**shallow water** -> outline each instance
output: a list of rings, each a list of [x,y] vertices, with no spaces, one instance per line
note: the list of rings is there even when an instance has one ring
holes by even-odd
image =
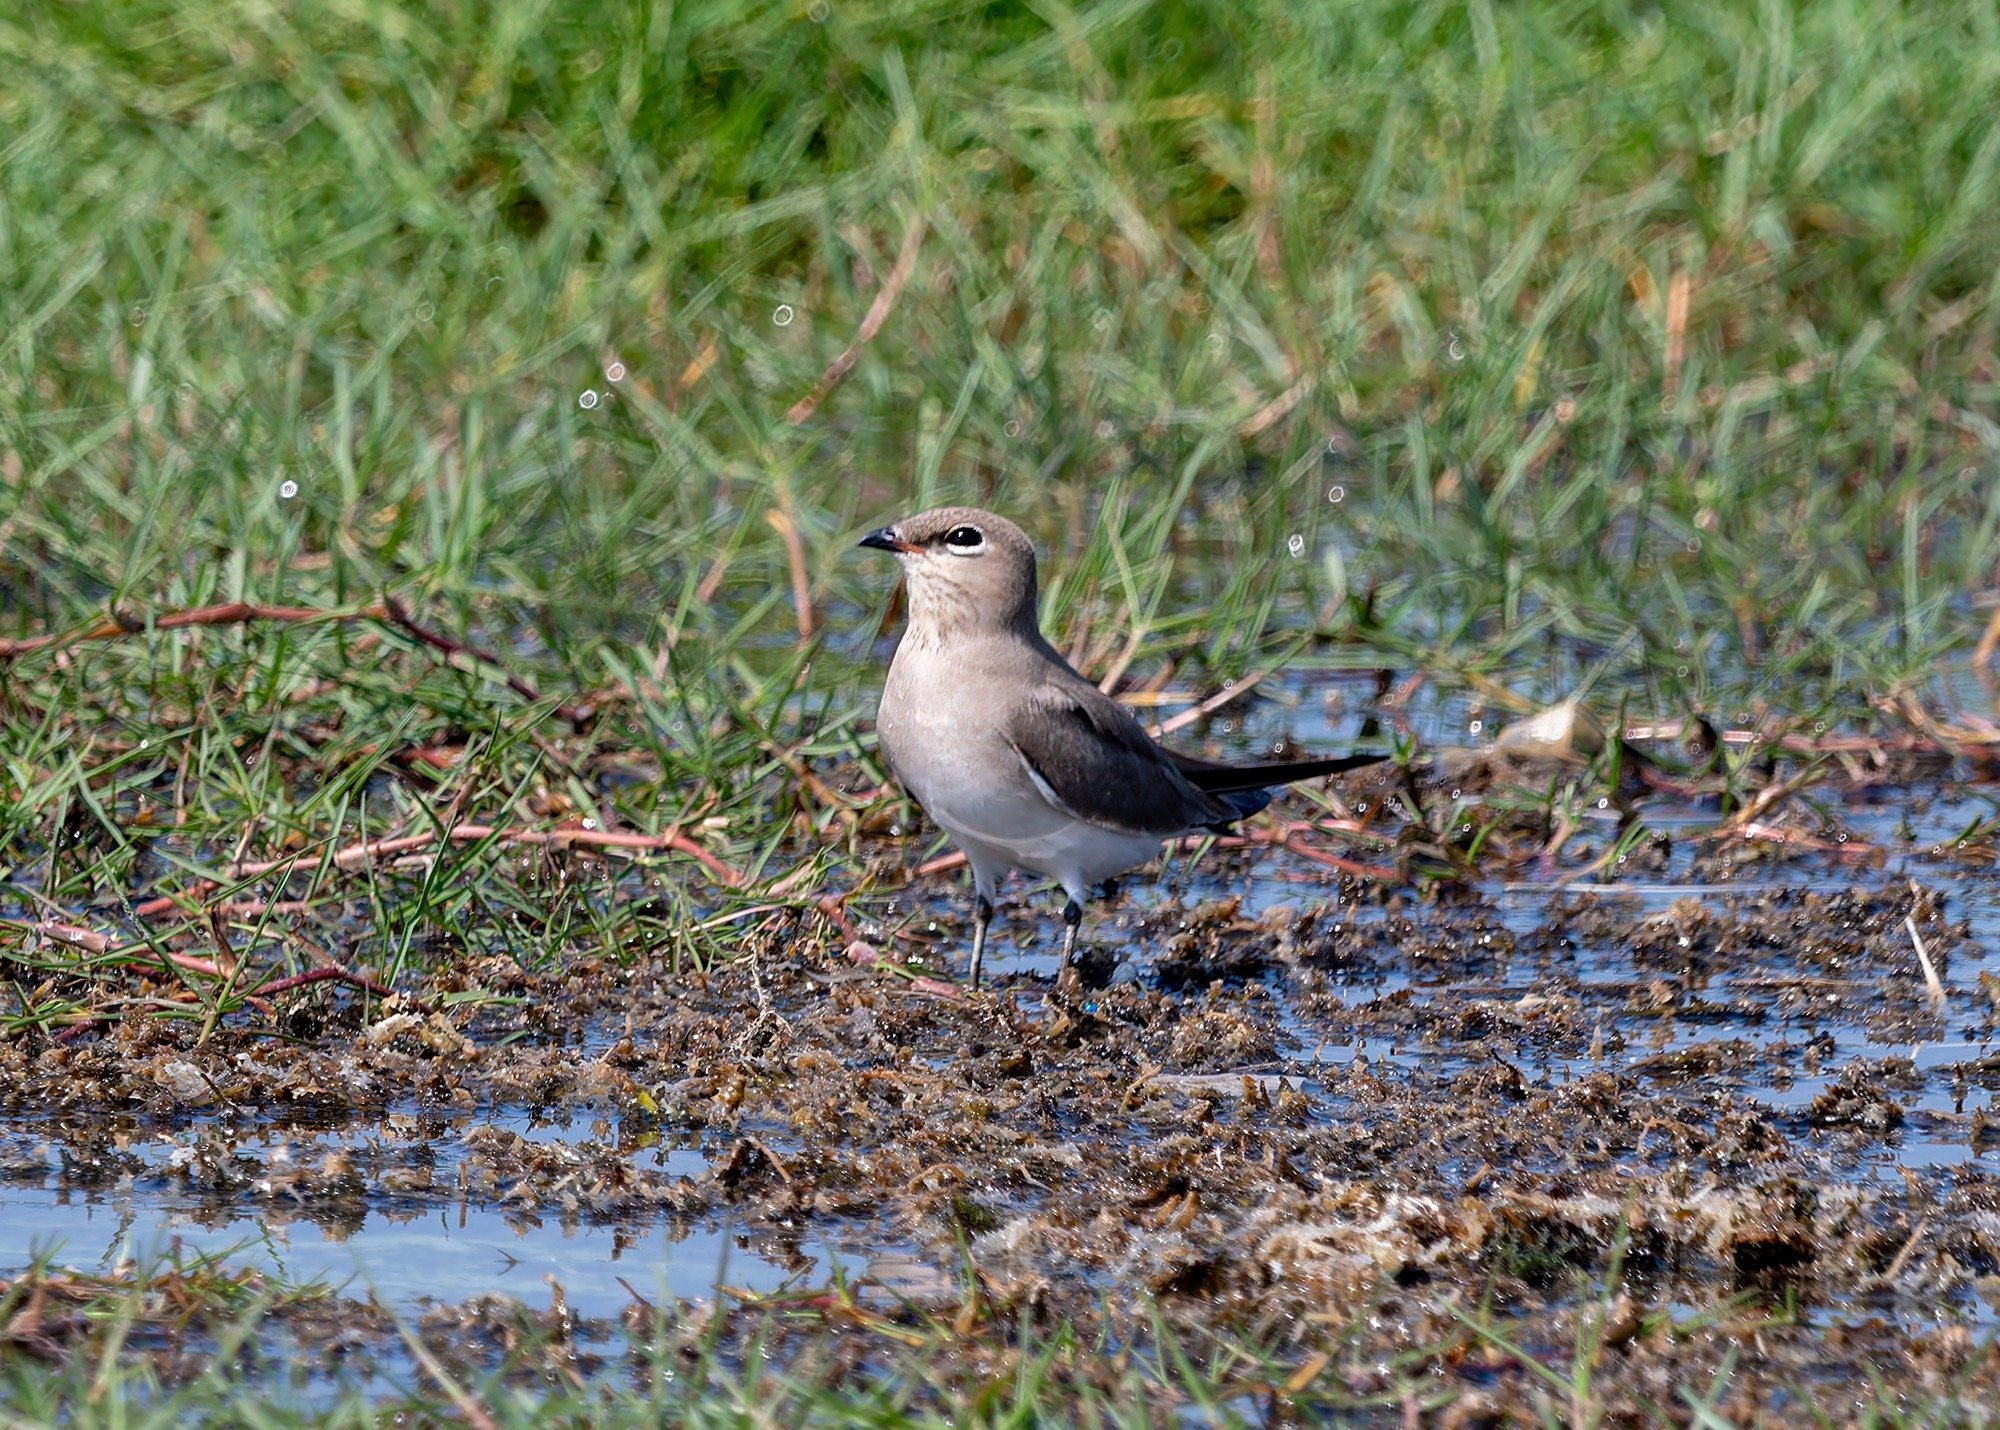
[[[867,1252],[806,1235],[733,1230],[726,1221],[596,1216],[455,1193],[467,1132],[494,1127],[539,1144],[583,1143],[610,1130],[585,1118],[551,1122],[508,1109],[490,1117],[446,1119],[408,1115],[317,1130],[212,1124],[181,1131],[124,1118],[114,1144],[73,1142],[60,1127],[12,1127],[0,1135],[0,1275],[16,1272],[43,1253],[72,1268],[108,1271],[122,1260],[224,1256],[229,1266],[253,1266],[288,1284],[322,1283],[393,1306],[449,1304],[497,1290],[525,1301],[548,1299],[552,1277],[575,1314],[612,1317],[639,1295],[648,1299],[713,1300],[720,1285],[760,1294],[822,1279],[829,1263]],[[380,1173],[369,1197],[336,1207],[295,1201],[279,1186],[254,1182],[240,1190],[205,1190],[186,1174],[207,1146],[225,1145],[271,1169],[339,1156],[368,1161]],[[699,1148],[661,1148],[651,1160],[673,1176],[699,1177],[710,1162]]]
[[[2000,1051],[1986,979],[2000,979],[2000,879],[1944,855],[1956,833],[1996,808],[1987,789],[1936,783],[1919,789],[1815,789],[1823,820],[1887,854],[1879,869],[1819,856],[1752,862],[1727,884],[1700,880],[1699,838],[1718,821],[1715,809],[1656,797],[1641,804],[1643,823],[1673,840],[1671,850],[1630,879],[1577,862],[1472,886],[1469,901],[1341,904],[1327,870],[1279,850],[1243,862],[1173,860],[1164,880],[1138,879],[1119,902],[1093,911],[1085,939],[1120,955],[1114,979],[1151,987],[1179,910],[1236,898],[1244,920],[1305,908],[1341,931],[1337,960],[1294,968],[1265,963],[1222,982],[1260,986],[1276,1010],[1277,1056],[1158,1077],[1176,1099],[1237,1099],[1246,1076],[1268,1097],[1290,1088],[1307,1094],[1314,1129],[1364,1125],[1375,1112],[1369,1086],[1448,1103],[1456,1080],[1506,1064],[1530,1087],[1550,1088],[1609,1071],[1657,1093],[1680,1118],[1716,1118],[1739,1106],[1766,1116],[1802,1163],[1829,1184],[1896,1188],[1908,1173],[1945,1193],[1963,1173],[2000,1176],[2000,1139],[1979,1132],[2000,1085]],[[551,1119],[508,1105],[446,1115],[414,1105],[329,1125],[109,1116],[96,1122],[17,1119],[0,1128],[0,1277],[50,1253],[65,1266],[101,1269],[168,1250],[259,1266],[290,1282],[322,1281],[402,1310],[447,1305],[496,1291],[539,1305],[557,1293],[577,1316],[612,1318],[639,1301],[715,1302],[727,1293],[768,1294],[856,1274],[881,1298],[934,1293],[957,1273],[958,1246],[852,1207],[776,1225],[768,1218],[566,1209],[544,1189],[534,1207],[464,1184],[465,1148],[485,1129],[556,1149],[593,1147],[669,1179],[709,1182],[749,1130],[647,1125],[585,1115]],[[1635,933],[1696,906],[1726,921],[1794,907],[1800,895],[1897,888],[1913,880],[1944,895],[1943,918],[1969,935],[1940,956],[1944,1011],[1926,1009],[1904,932],[1883,928],[1843,966],[1829,966],[1808,947],[1760,946],[1754,957],[1684,969],[1635,959]],[[1282,736],[1312,750],[1348,748],[1364,731],[1354,678],[1303,679],[1206,725],[1211,748],[1253,757]],[[1050,1013],[1045,984],[1057,970],[1057,899],[1017,879],[988,964],[1031,1018]],[[956,967],[964,955],[962,876],[948,876],[868,910],[888,923],[920,919]],[[297,1204],[258,1176],[336,1155],[367,1164],[366,1190],[332,1208],[321,1198]],[[1813,1112],[1856,1075],[1878,1087],[1901,1121],[1866,1136]],[[1409,717],[1427,739],[1465,739],[1472,719],[1463,700],[1419,701]],[[604,1016],[562,1036],[582,1059],[602,1058],[626,1035],[621,1020]],[[1931,1320],[1991,1321],[1992,1305],[1962,1289],[1930,1309]],[[198,1176],[201,1161],[233,1146],[264,1171],[231,1181]],[[1454,1021],[1485,1009],[1527,1012],[1492,1037],[1453,1033]],[[1440,1158],[1438,1174],[1478,1181],[1483,1163],[1476,1147]],[[1617,910],[1606,936],[1571,936],[1595,903]],[[1539,1032],[1532,1010],[1551,999],[1575,1006],[1560,1028]],[[1611,812],[1588,820],[1578,840],[1606,848],[1617,826]],[[1815,1319],[1877,1311],[1838,1299],[1807,1308]],[[782,1125],[754,1129],[785,1157],[800,1145]],[[1561,1170],[1554,1154],[1509,1165],[1510,1174]],[[928,1055],[929,1067],[949,1076],[960,1052],[950,1045]],[[1202,988],[1171,985],[1171,996],[1193,1008]],[[1009,1194],[1008,1210],[1034,1206],[1034,1192]],[[1665,1153],[1639,1151],[1633,1164],[1658,1168]]]

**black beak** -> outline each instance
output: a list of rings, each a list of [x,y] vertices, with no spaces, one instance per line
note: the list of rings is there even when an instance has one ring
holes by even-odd
[[[860,547],[898,553],[910,553],[921,549],[899,539],[892,527],[884,527],[871,532],[864,536],[858,544]]]

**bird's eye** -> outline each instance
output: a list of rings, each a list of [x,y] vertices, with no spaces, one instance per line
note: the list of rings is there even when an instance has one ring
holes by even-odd
[[[944,538],[946,545],[959,554],[970,554],[982,548],[986,542],[984,536],[975,526],[963,525],[951,529]]]

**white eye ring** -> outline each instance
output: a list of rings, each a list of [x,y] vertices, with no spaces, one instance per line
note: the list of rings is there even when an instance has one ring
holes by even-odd
[[[975,527],[963,525],[954,528],[944,536],[944,545],[948,551],[958,556],[974,556],[982,553],[987,545],[984,535]]]

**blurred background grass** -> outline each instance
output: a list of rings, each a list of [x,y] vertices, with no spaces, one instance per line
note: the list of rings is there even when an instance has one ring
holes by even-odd
[[[234,0],[23,4],[0,21],[0,635],[225,600],[342,606],[394,591],[434,625],[488,642],[546,692],[624,691],[632,716],[598,735],[650,747],[662,763],[624,817],[657,826],[770,769],[771,732],[808,715],[821,730],[873,708],[863,672],[892,577],[848,548],[861,529],[934,501],[971,498],[1017,516],[1045,546],[1048,615],[1096,673],[1175,660],[1193,681],[1219,683],[1308,630],[1328,638],[1312,659],[1556,695],[1582,671],[1662,715],[1695,709],[1873,722],[1872,702],[1966,666],[1999,550],[1996,163],[2000,163],[2000,21],[1986,3],[1301,4],[536,3],[280,6]],[[478,735],[535,756],[516,696],[427,652],[337,626],[151,635],[8,667],[13,834],[112,769],[160,783],[160,741],[180,748],[181,797],[220,825],[306,797],[240,755],[289,749],[349,791],[404,745]],[[822,383],[888,284],[895,300],[843,382]],[[799,626],[832,631],[813,666]],[[70,748],[85,711],[96,756]]]

